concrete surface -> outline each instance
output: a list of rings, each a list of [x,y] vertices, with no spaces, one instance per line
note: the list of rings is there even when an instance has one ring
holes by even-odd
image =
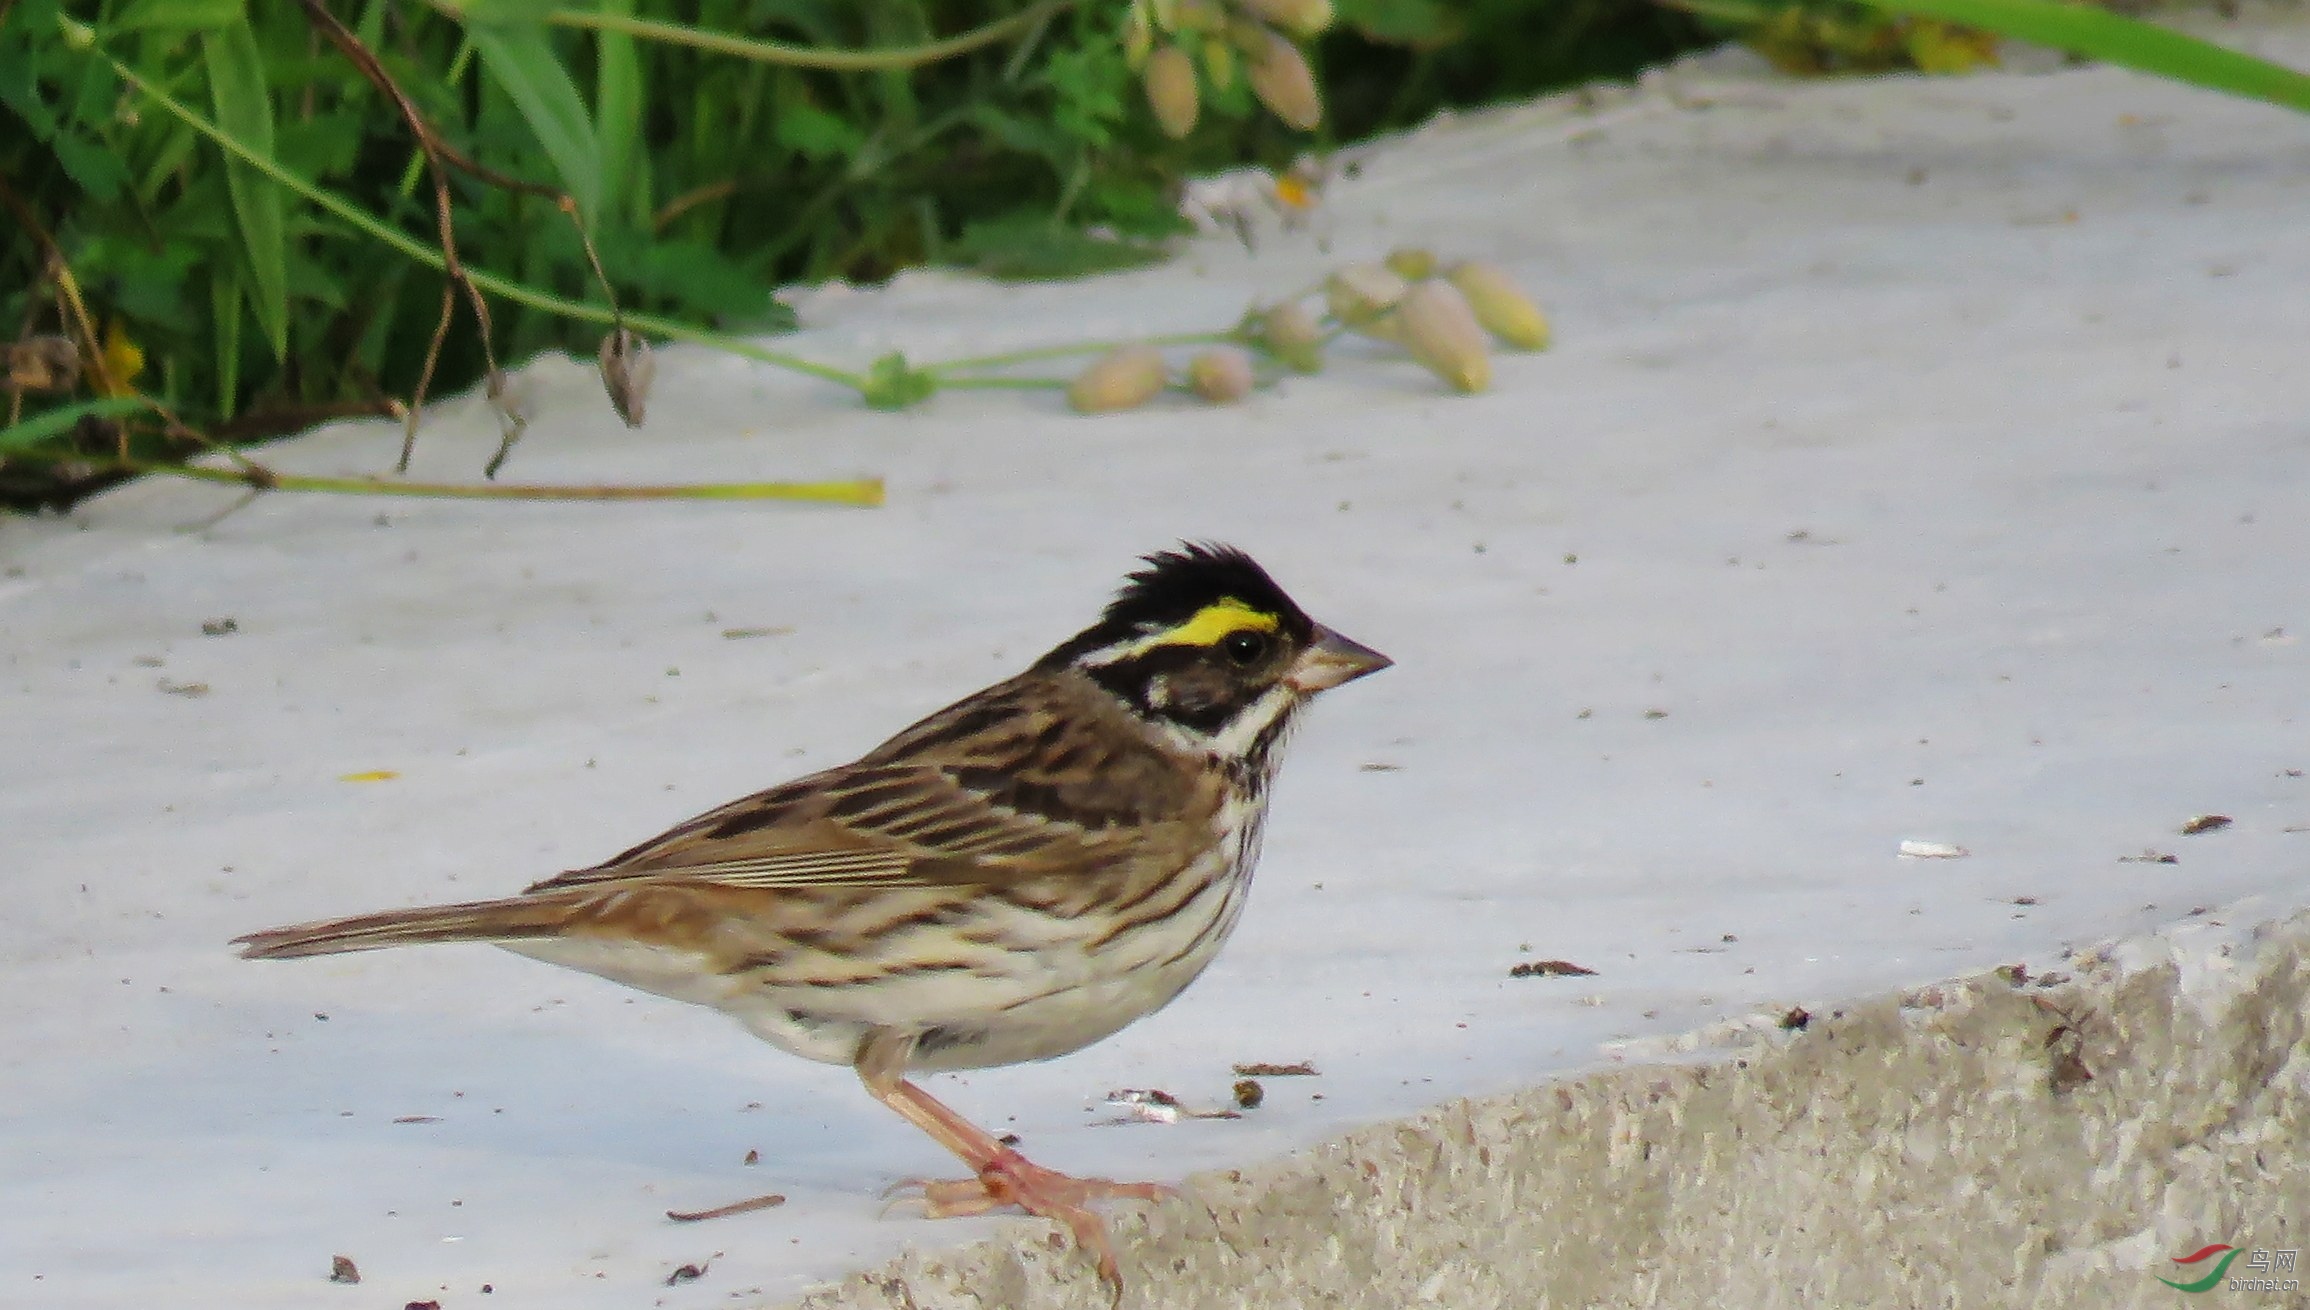
[[[1182,1196],[1119,1226],[1131,1307],[1381,1310],[1415,1306],[1568,1308],[2001,1307],[2022,1310],[2171,1307],[2187,1299],[2158,1280],[2198,1277],[2172,1261],[2212,1243],[2299,1255],[2310,1233],[2310,1026],[2310,914],[2252,929],[2211,919],[2077,959],[2061,979],[1992,974],[1850,1005],[1697,1062],[1614,1069],[1507,1095],[1470,1099],[1353,1133],[1288,1161],[1191,1179]],[[808,1310],[947,1310],[951,1307],[1075,1310],[1107,1303],[1084,1267],[1024,1226],[1013,1240],[898,1262],[801,1301]],[[2218,1285],[2208,1304],[2302,1306],[2300,1260],[2271,1292]]]

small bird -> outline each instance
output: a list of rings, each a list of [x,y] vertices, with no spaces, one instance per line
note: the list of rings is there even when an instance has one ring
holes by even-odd
[[[598,865],[553,876],[505,899],[386,911],[256,932],[235,940],[247,958],[282,959],[422,943],[481,942],[723,1012],[785,1052],[854,1069],[869,1093],[963,1160],[971,1178],[913,1183],[929,1216],[976,1214],[1010,1205],[1064,1224],[1119,1297],[1120,1273],[1095,1201],[1164,1196],[1163,1186],[1069,1176],[1034,1164],[909,1081],[908,1074],[1002,1066],[1072,1053],[1163,1007],[1206,968],[1238,920],[1247,896],[1280,750],[1300,711],[1315,694],[1389,666],[1390,659],[1313,622],[1249,556],[1229,546],[1189,544],[1147,556],[1097,621],[1019,674],[930,715],[857,760],[720,806]]]

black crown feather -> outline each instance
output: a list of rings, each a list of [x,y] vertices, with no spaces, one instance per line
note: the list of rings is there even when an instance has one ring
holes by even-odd
[[[1103,614],[1102,627],[1161,627],[1185,621],[1205,607],[1230,598],[1260,612],[1273,614],[1288,628],[1304,633],[1310,623],[1298,607],[1249,555],[1234,547],[1216,543],[1183,542],[1178,549],[1144,556],[1147,567],[1133,572]]]
[[[1306,641],[1315,625],[1252,558],[1237,548],[1217,543],[1183,542],[1178,549],[1145,555],[1145,567],[1130,574],[1097,623],[1046,654],[1036,667],[1055,668],[1106,645],[1187,621],[1205,607],[1231,598],[1257,611],[1276,615],[1285,632],[1298,641]]]

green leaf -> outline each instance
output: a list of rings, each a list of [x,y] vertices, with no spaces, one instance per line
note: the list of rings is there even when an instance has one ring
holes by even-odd
[[[276,361],[286,361],[288,310],[283,196],[277,186],[239,159],[227,159],[226,176],[248,266],[253,293],[252,306]],[[254,153],[270,159],[274,148],[274,119],[254,32],[244,18],[200,36],[219,127]]]
[[[774,129],[780,143],[809,159],[846,158],[856,153],[865,140],[864,132],[855,124],[805,101],[797,99],[778,108]]]
[[[594,128],[574,83],[555,55],[545,26],[491,26],[475,23],[466,30],[486,70],[507,95],[549,157],[589,229],[594,227],[603,190],[602,160]]]
[[[117,18],[106,25],[107,33],[144,29],[171,29],[175,30],[216,28],[245,21],[244,0],[132,0]]]
[[[1001,280],[1041,280],[1070,278],[1155,264],[1168,257],[1166,249],[1158,243],[1099,236],[1053,223],[1049,218],[1028,214],[972,223],[943,253],[947,261]]]
[[[1463,35],[1464,24],[1438,0],[1339,0],[1338,19],[1374,41],[1426,49],[1442,48]]]
[[[694,241],[663,238],[636,242],[615,254],[615,265],[649,297],[719,321],[737,317],[755,318],[774,309],[773,285],[712,246]]]
[[[23,450],[70,433],[84,417],[111,418],[139,412],[150,407],[150,402],[139,395],[93,399],[69,404],[37,414],[0,430],[0,453]]]
[[[68,129],[57,134],[49,144],[66,173],[87,195],[88,199],[99,204],[110,203],[130,180],[126,166],[118,154]]]
[[[1938,18],[2069,51],[2209,89],[2230,93],[2310,112],[2310,75],[2089,5],[2051,0],[1861,0],[1867,7],[1884,12]]]
[[[36,140],[48,140],[62,126],[39,86],[43,61],[26,40],[0,40],[0,104],[22,117]],[[37,27],[37,17],[17,11],[18,33]]]

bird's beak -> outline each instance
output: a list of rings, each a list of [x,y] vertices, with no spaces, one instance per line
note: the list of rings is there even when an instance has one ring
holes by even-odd
[[[1394,662],[1385,655],[1319,626],[1315,632],[1315,641],[1300,654],[1284,679],[1296,692],[1305,695],[1326,690],[1390,666]]]

